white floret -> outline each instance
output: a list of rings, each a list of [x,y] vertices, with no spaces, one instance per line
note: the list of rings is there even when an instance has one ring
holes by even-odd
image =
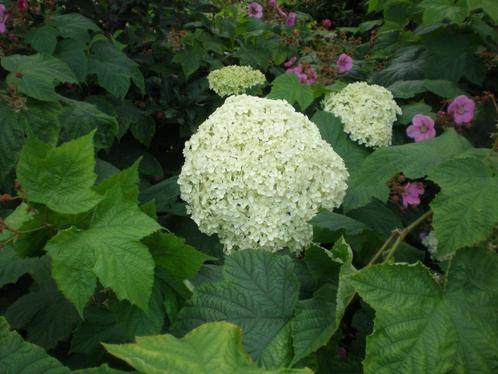
[[[392,128],[393,124],[396,120],[396,116],[402,113],[400,108],[395,101],[390,91],[378,85],[370,85],[365,82],[356,82],[348,85],[338,93],[331,93],[326,96],[323,102],[323,106],[324,110],[332,113],[341,118],[344,125],[344,131],[349,134],[352,140],[370,147],[378,147],[391,145],[392,139]]]
[[[346,193],[348,173],[343,161],[321,137],[317,127],[304,115],[295,111],[293,107],[285,101],[260,98],[244,95],[230,97],[206,120],[186,144],[184,150],[185,162],[178,180],[182,199],[187,202],[187,210],[202,232],[209,234],[217,233],[227,253],[238,249],[261,248],[274,251],[287,247],[293,251],[299,252],[312,242],[312,227],[308,222],[321,208],[332,209],[340,205]]]
[[[266,78],[261,71],[252,68],[248,66],[241,66],[231,65],[212,71],[208,76],[209,87],[221,97],[246,93],[250,89],[258,85],[262,85],[266,82]]]

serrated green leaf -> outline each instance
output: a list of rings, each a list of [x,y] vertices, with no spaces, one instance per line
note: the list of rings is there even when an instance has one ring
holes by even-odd
[[[291,358],[290,344],[282,344],[279,334],[293,316],[293,310],[297,301],[299,284],[294,272],[294,266],[290,258],[283,256],[279,256],[263,250],[245,250],[233,254],[227,257],[224,266],[224,280],[220,282],[202,285],[195,289],[192,299],[180,312],[174,325],[174,330],[180,333],[188,331],[204,322],[222,320],[226,320],[241,326],[244,331],[244,347],[259,364],[265,367],[280,367],[289,363]],[[274,341],[279,341],[280,350],[275,350]],[[273,351],[272,357],[264,356],[267,350]]]
[[[156,222],[145,214],[134,204],[124,200],[118,188],[108,192],[108,197],[98,205],[91,224],[88,230],[80,230],[73,228],[61,232],[47,243],[46,249],[52,259],[52,271],[59,287],[64,294],[76,307],[81,315],[95,287],[97,276],[104,287],[110,287],[115,293],[119,300],[125,299],[146,311],[151,293],[154,273],[154,262],[146,246],[140,243],[140,239],[161,228]]]
[[[131,131],[134,137],[144,145],[148,147],[155,133],[156,129],[155,121],[149,116],[143,116],[138,119],[131,124]]]
[[[365,224],[347,216],[337,213],[327,211],[323,211],[314,216],[310,222],[314,228],[317,228],[332,231],[339,231],[343,230],[344,233],[352,235],[358,234],[369,228]]]
[[[2,67],[10,72],[6,79],[6,82],[16,87],[18,91],[29,96],[42,101],[57,101],[60,97],[55,91],[55,85],[59,83],[77,83],[77,80],[73,73],[67,65],[59,59],[46,55],[37,54],[30,56],[13,55],[2,58],[1,63]]]
[[[326,282],[316,291],[311,299],[298,301],[295,317],[292,321],[294,356],[293,363],[296,363],[327,344],[339,327],[346,308],[355,292],[347,278],[355,271],[352,265],[352,251],[347,243],[342,239],[335,243],[333,250],[329,252],[319,247],[313,246],[307,252],[305,256],[311,251],[317,251],[322,253],[313,255],[322,257],[324,261],[329,261],[333,271],[326,275],[331,278],[332,282]]]
[[[88,211],[100,201],[101,197],[91,189],[96,179],[94,171],[95,165],[93,143],[93,132],[78,139],[65,143],[58,147],[54,148],[32,137],[28,139],[21,153],[17,167],[17,177],[29,201],[44,204],[54,211],[64,214],[75,214]]]
[[[138,373],[134,371],[132,372],[119,370],[112,368],[106,364],[101,365],[101,366],[93,368],[87,368],[73,371],[73,374],[117,374],[134,373]]]
[[[268,96],[271,99],[285,99],[292,105],[298,103],[301,110],[303,111],[307,109],[310,104],[314,101],[314,94],[312,89],[309,85],[301,84],[298,78],[293,74],[286,73],[279,76],[272,82],[272,88]]]
[[[193,247],[185,243],[185,240],[170,233],[156,233],[155,235],[148,238],[144,241],[149,248],[156,264],[166,270],[170,274],[181,280],[188,279],[197,273],[204,262],[210,260],[216,259],[197,250]]]
[[[173,176],[162,181],[156,184],[141,191],[140,196],[140,201],[144,203],[153,200],[155,201],[157,211],[161,213],[170,212],[173,206],[180,194],[178,183],[177,185],[178,176]]]
[[[185,77],[187,78],[200,68],[205,52],[200,46],[196,45],[194,46],[188,46],[182,50],[177,52],[172,60],[172,62],[180,64],[184,73]]]
[[[41,348],[33,344],[23,341],[20,335],[11,330],[5,318],[0,316],[0,372],[7,374],[30,374],[34,373],[55,374],[69,374],[70,370],[62,365],[59,361],[49,355]]]
[[[84,40],[88,38],[88,30],[96,32],[100,31],[100,28],[91,20],[77,13],[68,13],[70,14],[58,15],[51,15],[48,24],[56,28],[63,37],[77,40],[78,39],[82,39]]]
[[[461,1],[456,2],[453,0],[423,0],[418,6],[422,8],[424,12],[423,15],[423,25],[431,25],[447,20],[451,21],[452,23],[461,24],[465,19],[467,15],[466,3]]]
[[[31,99],[29,99],[27,103],[27,110],[21,112],[20,116],[24,117],[26,122],[26,128],[27,132],[31,133],[41,140],[51,145],[55,146],[59,139],[59,134],[61,127],[59,116],[63,110],[61,104],[58,102],[43,102]]]
[[[481,8],[482,9],[496,22],[498,22],[498,8],[495,1],[493,0],[467,0],[467,5],[468,3],[469,10],[473,10]]]
[[[98,41],[92,45],[92,53],[89,62],[89,73],[96,74],[100,85],[113,95],[123,100],[129,90],[131,78],[135,82],[139,82],[139,88],[142,87],[143,76],[137,69],[137,64],[126,56],[123,52],[118,49],[109,41]]]
[[[43,26],[36,28],[30,30],[26,36],[26,41],[31,44],[34,50],[41,53],[49,54],[49,55],[53,53],[57,44],[57,39],[58,33],[56,29],[52,27],[47,25],[43,25]]]
[[[495,275],[498,271],[498,256],[494,253],[481,249],[465,249],[459,251],[451,261],[444,286],[438,284],[428,268],[419,263],[415,265],[397,264],[383,264],[365,268],[352,277],[353,283],[361,297],[376,310],[374,333],[367,338],[367,352],[363,363],[365,373],[429,373],[440,374],[452,372],[459,373],[495,373],[498,369],[498,352],[495,347],[498,337],[496,326],[496,311],[498,307],[498,282]]]
[[[108,191],[114,188],[120,189],[125,200],[135,203],[137,203],[139,192],[139,167],[141,160],[141,158],[136,161],[128,168],[117,173],[107,178],[95,187],[95,191],[103,195]]]
[[[118,345],[104,344],[105,348],[113,355],[125,361],[133,367],[143,373],[176,373],[195,374],[206,372],[252,374],[311,374],[310,369],[288,369],[268,370],[258,369],[256,365],[242,349],[242,331],[238,327],[226,322],[211,322],[198,327],[180,339],[170,335],[161,335],[137,338],[136,343]]]
[[[430,205],[434,213],[433,225],[438,242],[437,249],[438,256],[446,256],[454,253],[457,249],[477,244],[490,236],[494,228],[498,223],[498,178],[484,162],[475,158],[461,158],[443,163],[429,173],[429,177],[440,186],[441,190]]]
[[[74,139],[82,136],[95,129],[95,147],[100,148],[107,149],[111,147],[118,133],[118,123],[116,118],[102,112],[93,104],[75,100],[65,99],[66,107],[59,117],[63,127],[63,134],[66,139]]]
[[[408,178],[420,178],[426,176],[435,167],[441,163],[471,148],[471,144],[464,138],[460,136],[453,130],[449,130],[440,136],[423,142],[380,148],[375,151],[366,158],[357,174],[353,175],[349,182],[348,192],[343,204],[349,210],[366,205],[373,197],[385,202],[389,194],[387,183],[390,178],[401,172]]]
[[[7,176],[14,166],[19,152],[22,148],[24,141],[24,127],[26,123],[25,119],[23,118],[4,102],[0,102],[0,171],[0,182],[1,184],[6,176]]]

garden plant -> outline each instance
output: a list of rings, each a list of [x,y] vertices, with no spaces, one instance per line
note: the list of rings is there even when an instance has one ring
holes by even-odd
[[[273,0],[265,1],[201,0],[0,0],[0,374],[237,373],[498,374],[498,2],[494,0]]]

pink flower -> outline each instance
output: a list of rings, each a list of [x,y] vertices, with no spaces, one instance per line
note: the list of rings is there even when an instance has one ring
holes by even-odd
[[[295,26],[297,18],[297,14],[293,12],[289,12],[286,19],[286,24],[291,27]]]
[[[434,122],[432,118],[426,115],[416,114],[412,119],[412,123],[406,130],[406,135],[415,140],[415,142],[419,142],[425,140],[435,137],[436,133],[434,125]]]
[[[298,64],[297,66],[287,69],[286,72],[289,73],[296,75],[301,83],[309,85],[316,83],[318,77],[317,74],[312,67],[308,65]]]
[[[420,203],[420,197],[424,192],[424,187],[422,183],[418,182],[413,183],[409,182],[403,186],[401,193],[402,202],[404,207],[406,208],[410,205],[411,206],[418,206]]]
[[[249,4],[248,9],[248,14],[250,17],[254,17],[260,19],[263,17],[263,8],[260,4],[256,2],[253,2]]]
[[[277,0],[268,0],[268,6],[274,8],[277,6]]]
[[[6,23],[9,17],[7,13],[6,14],[6,9],[4,4],[0,4],[0,33],[5,33],[6,31]]]
[[[475,105],[474,101],[463,95],[460,95],[451,102],[448,107],[448,114],[452,116],[455,123],[458,124],[465,124],[469,123],[473,120],[475,109]]]
[[[343,53],[338,58],[336,62],[337,68],[339,73],[343,73],[347,72],[351,70],[353,66],[353,62],[352,58],[348,55]]]
[[[290,68],[296,63],[297,59],[297,57],[295,56],[285,62],[284,65],[285,68]]]
[[[28,8],[28,0],[17,0],[17,5],[18,9],[22,12],[26,11]]]
[[[324,28],[326,29],[330,29],[332,25],[332,21],[329,19],[323,19],[321,23]]]

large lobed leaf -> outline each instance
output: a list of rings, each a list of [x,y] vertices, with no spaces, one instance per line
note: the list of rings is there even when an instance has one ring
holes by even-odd
[[[291,356],[290,322],[297,301],[299,284],[294,272],[294,265],[289,257],[276,255],[262,250],[245,250],[233,254],[226,258],[224,269],[224,280],[220,282],[204,284],[194,290],[193,298],[180,312],[174,326],[174,330],[182,334],[205,322],[224,320],[232,322],[242,327],[244,334],[244,347],[253,358],[261,365],[268,368],[280,367],[289,363]]]
[[[0,316],[0,372],[6,374],[32,374],[36,373],[53,374],[63,374],[70,373],[70,370],[64,366],[54,358],[48,355],[42,348],[30,343],[24,342],[21,336],[15,332],[11,330],[5,318]]]
[[[366,374],[373,373],[379,374],[386,373],[400,374],[407,373],[496,373],[498,369],[498,352],[496,348],[498,337],[496,314],[498,307],[498,257],[496,253],[483,249],[461,249],[452,259],[443,285],[439,284],[429,269],[419,263],[414,265],[400,264],[385,264],[373,266],[360,271],[352,277],[354,285],[361,297],[375,309],[376,313],[374,332],[367,340],[367,349],[364,368]]]
[[[476,245],[490,236],[494,228],[498,223],[498,176],[494,175],[492,170],[481,160],[474,158],[460,158],[442,163],[430,173],[429,177],[439,185],[442,189],[430,205],[434,213],[433,225],[438,242],[437,251],[439,256],[446,256],[451,254],[461,247]]]
[[[272,82],[272,89],[267,98],[276,99],[282,99],[286,100],[293,105],[298,103],[302,111],[306,110],[310,104],[314,101],[314,94],[312,88],[308,85],[300,83],[298,78],[293,74],[286,73],[279,76]]]
[[[242,349],[242,330],[236,326],[226,322],[211,322],[196,328],[180,339],[170,335],[162,335],[143,337],[138,337],[136,343],[119,345],[109,344],[104,344],[105,348],[113,355],[125,361],[139,371],[146,374],[159,373],[172,374],[181,373],[185,374],[214,373],[267,374],[312,374],[310,369],[287,369],[267,370],[259,369],[249,356]]]
[[[94,207],[102,198],[91,189],[96,179],[94,170],[95,166],[93,138],[93,132],[82,137],[54,148],[32,137],[28,139],[21,153],[17,167],[17,176],[24,192],[25,192],[29,201],[44,204],[56,212],[66,214],[75,214],[87,211]]]

